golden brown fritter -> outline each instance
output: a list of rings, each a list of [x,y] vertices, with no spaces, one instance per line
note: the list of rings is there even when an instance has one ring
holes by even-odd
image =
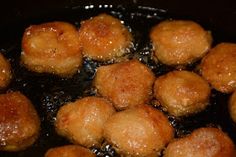
[[[87,20],[81,22],[81,26],[79,30],[79,33],[80,41],[83,51],[84,56],[88,57],[95,60],[104,61],[114,59],[128,52],[129,47],[131,46],[132,40],[131,34],[128,30],[122,23],[120,20],[106,14],[101,14],[99,15],[91,18]]]
[[[57,74],[63,76],[70,76],[77,72],[78,69],[82,63],[82,57],[81,50],[79,44],[79,38],[78,33],[75,27],[69,23],[63,22],[48,22],[50,23],[45,23],[37,25],[33,25],[27,28],[24,33],[22,41],[22,47],[21,60],[24,65],[29,69],[36,72],[43,73],[43,72]]]
[[[110,102],[109,103],[106,99],[95,97],[84,97],[86,98],[79,99],[74,102],[68,103],[61,107],[58,112],[56,118],[56,124],[55,122],[56,129],[59,135],[61,135],[69,139],[75,144],[79,144],[85,146],[85,147],[98,146],[100,145],[103,139],[102,134],[103,130],[103,126],[105,122],[115,111],[115,110]]]
[[[46,153],[44,157],[95,157],[97,156],[90,151],[90,150],[77,145],[65,145],[67,146],[62,146],[49,149]]]
[[[97,72],[94,80],[94,84],[98,91],[98,93],[107,98],[114,103],[114,106],[119,110],[125,109],[134,106],[141,104],[147,103],[150,99],[152,94],[152,88],[155,78],[155,77],[151,70],[146,66],[137,60],[133,60],[125,62],[118,63],[106,66],[102,66],[97,69]]]
[[[119,154],[124,156],[141,157],[156,157],[159,151],[163,149],[168,142],[173,138],[174,134],[174,130],[170,124],[166,116],[162,112],[147,105],[141,105],[122,111],[118,112],[110,117],[105,124],[104,129],[104,136],[107,141],[112,144]]]
[[[0,150],[5,151],[17,151],[22,150],[28,147],[33,144],[36,140],[38,136],[40,128],[40,121],[36,111],[30,101],[24,95],[19,92],[13,92],[9,93],[0,95]]]
[[[155,82],[154,89],[154,96],[159,100],[161,104],[171,115],[178,116],[184,116],[188,115],[204,110],[208,104],[211,89],[206,81],[198,75],[192,72],[186,71],[173,71],[168,73],[157,78]]]
[[[7,87],[11,80],[12,76],[11,72],[11,68],[10,64],[6,58],[0,53],[0,88],[2,88],[2,89],[6,87]]]
[[[205,31],[200,25],[192,21],[176,20],[167,20],[169,21],[164,21],[160,23],[153,27],[151,31],[150,36],[153,46],[155,56],[163,63],[169,65],[182,65],[189,64],[198,59],[204,56],[211,47],[212,38],[209,32]]]
[[[192,132],[189,136],[179,139],[176,140],[170,143],[164,153],[164,157],[235,157],[234,150],[234,145],[231,139],[223,132],[219,129],[215,128],[201,128]]]
[[[211,49],[209,53],[204,57],[200,66],[202,75],[212,86],[212,87],[221,92],[226,93],[232,93],[236,88],[236,44],[232,43],[221,43],[217,45],[212,49]]]

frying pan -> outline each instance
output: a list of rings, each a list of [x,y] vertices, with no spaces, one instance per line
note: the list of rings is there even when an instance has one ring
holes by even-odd
[[[151,27],[162,20],[171,18],[176,19],[188,19],[193,20],[199,23],[205,28],[212,31],[214,41],[213,45],[223,41],[232,42],[236,42],[236,1],[209,1],[203,0],[193,1],[183,0],[179,1],[167,0],[150,0],[146,1],[136,0],[115,0],[111,1],[105,0],[101,1],[97,0],[80,1],[74,0],[66,0],[60,1],[54,0],[46,1],[48,0],[35,1],[25,0],[17,1],[10,0],[0,2],[0,48],[2,53],[9,59],[12,66],[14,78],[8,88],[1,93],[11,90],[18,90],[25,94],[33,103],[38,112],[41,119],[41,130],[40,137],[34,145],[24,151],[16,152],[0,152],[0,157],[42,157],[48,148],[69,144],[69,142],[56,134],[53,125],[55,115],[58,109],[63,103],[71,101],[81,97],[94,94],[93,88],[91,84],[96,68],[101,65],[106,64],[85,59],[83,66],[80,72],[71,78],[65,79],[49,74],[39,74],[29,71],[20,65],[19,60],[21,49],[21,39],[25,28],[32,24],[60,20],[70,22],[78,27],[80,21],[103,12],[108,13],[124,21],[127,26],[131,29],[135,40],[135,47],[132,51],[133,57],[137,57],[149,66],[154,72],[158,76],[174,69],[163,65],[154,63],[150,58],[151,47],[149,41],[148,35]],[[193,129],[204,126],[219,126],[236,142],[236,127],[230,118],[227,109],[227,103],[229,95],[220,93],[212,89],[210,105],[206,110],[196,115],[185,118],[179,119],[169,116],[170,121],[176,129],[176,136],[181,136],[191,132]],[[110,145],[105,145],[101,148],[93,148],[93,151],[99,156],[115,156],[117,155]],[[194,70],[195,64],[187,67],[190,70]]]

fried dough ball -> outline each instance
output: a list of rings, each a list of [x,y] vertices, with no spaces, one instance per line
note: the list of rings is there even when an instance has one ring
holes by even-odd
[[[90,151],[90,150],[77,145],[65,145],[67,146],[62,146],[54,148],[49,149],[46,153],[44,157],[95,157],[97,156]]]
[[[82,145],[86,147],[97,146],[102,142],[103,138],[102,139],[103,126],[105,122],[115,111],[115,110],[110,102],[109,103],[106,99],[95,97],[84,97],[86,98],[78,99],[77,101],[66,104],[60,108],[57,114],[56,118],[56,124],[55,124],[58,134],[67,138],[73,142],[74,144],[78,144]]]
[[[177,140],[170,143],[164,153],[164,157],[235,157],[234,154],[234,145],[231,139],[223,132],[219,129],[215,128],[201,128],[194,131],[188,136]]]
[[[43,72],[57,74],[61,76],[70,76],[77,72],[78,69],[82,62],[82,55],[81,50],[79,44],[79,38],[78,33],[75,27],[69,23],[63,22],[48,22],[50,23],[45,23],[37,25],[33,25],[27,28],[24,33],[22,43],[22,47],[21,60],[24,65],[29,69],[36,72],[43,73]]]
[[[202,78],[198,75],[192,72],[186,71],[173,71],[168,73],[157,78],[154,85],[154,96],[159,100],[161,104],[171,115],[178,116],[184,116],[188,115],[204,110],[208,104],[208,102],[210,94],[210,88],[207,82]]]
[[[8,86],[8,84],[9,84],[12,77],[11,71],[11,67],[10,64],[6,58],[0,53],[0,89],[2,89]]]
[[[88,57],[95,60],[104,61],[113,59],[122,55],[128,52],[128,48],[129,48],[132,42],[132,38],[131,34],[128,30],[122,23],[120,20],[106,14],[101,14],[99,15],[91,18],[87,20],[81,22],[81,26],[79,30],[79,33],[80,41],[83,51],[84,56]]]
[[[33,144],[36,140],[38,136],[40,128],[40,121],[36,111],[34,107],[31,103],[24,95],[19,92],[10,92],[12,93],[2,94],[0,96],[0,150],[3,151],[17,151],[22,150],[28,147]]]
[[[229,112],[232,119],[236,124],[236,90],[231,96],[229,102]]]
[[[94,80],[94,84],[98,91],[98,93],[107,98],[114,103],[114,106],[119,110],[125,109],[129,107],[135,106],[141,104],[147,103],[151,97],[152,91],[152,86],[155,80],[155,76],[149,68],[140,62],[136,60],[133,60],[125,62],[110,65],[106,66],[102,66],[97,69],[97,72]]]
[[[189,64],[200,58],[204,56],[211,47],[212,39],[211,34],[203,29],[200,25],[192,21],[176,20],[167,20],[169,21],[164,21],[155,26],[151,31],[150,36],[153,46],[155,56],[163,63],[169,65],[182,65]]]
[[[221,43],[217,45],[217,46],[210,50],[210,52],[204,57],[200,66],[201,68],[201,73],[204,78],[217,90],[224,93],[229,93],[233,92],[236,88],[236,44],[232,43]]]
[[[140,157],[156,157],[159,151],[164,148],[167,143],[173,138],[174,134],[174,130],[170,124],[166,116],[162,112],[147,105],[141,105],[139,106],[122,111],[118,112],[110,117],[105,124],[104,129],[104,136],[106,140],[114,146],[118,153],[125,156]]]

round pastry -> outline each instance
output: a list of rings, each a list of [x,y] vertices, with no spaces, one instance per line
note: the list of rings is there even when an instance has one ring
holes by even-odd
[[[157,155],[174,136],[174,130],[170,124],[166,116],[160,111],[149,106],[145,105],[140,105],[142,106],[138,106],[122,111],[118,112],[110,117],[106,122],[104,128],[104,136],[108,143],[112,144],[119,154],[124,156],[147,157],[145,156],[152,157],[156,157]]]
[[[234,157],[235,155],[234,145],[232,141],[225,133],[220,130],[216,128],[201,128],[192,132],[189,136],[179,139],[177,139],[169,144],[167,148],[164,153],[164,157],[216,157]]]
[[[46,153],[44,157],[95,157],[97,156],[90,151],[90,150],[77,145],[65,145],[67,146],[62,146],[49,149]]]
[[[46,73],[51,73],[67,77],[75,74],[78,70],[82,63],[82,57],[81,50],[79,44],[79,38],[77,30],[74,26],[68,23],[64,22],[48,22],[50,23],[45,23],[37,25],[33,25],[27,28],[24,33],[22,43],[22,47],[21,60],[23,64],[30,70],[41,73],[45,72]]]
[[[151,41],[153,45],[154,55],[163,63],[169,65],[182,65],[189,64],[202,57],[207,53],[211,46],[212,40],[211,34],[203,29],[200,25],[192,21],[176,20],[167,20],[169,21],[164,21],[158,24],[152,28],[150,35]]]
[[[146,103],[150,100],[152,93],[152,88],[155,78],[154,74],[152,72],[148,67],[137,60],[133,60],[125,62],[110,65],[98,67],[96,75],[94,79],[94,85],[98,91],[99,94],[109,99],[115,105],[116,109],[121,110],[134,106]]]
[[[11,80],[12,76],[11,71],[11,67],[9,62],[0,52],[0,89],[2,89],[6,87],[7,87]]]
[[[33,144],[36,140],[39,134],[40,128],[40,121],[36,111],[34,107],[28,99],[24,95],[19,92],[10,92],[12,93],[2,94],[0,96],[0,150],[5,151],[19,151],[25,149]]]
[[[101,14],[99,15],[91,18],[87,20],[81,22],[81,26],[79,30],[79,33],[80,41],[83,51],[84,56],[85,56],[94,60],[105,61],[109,60],[114,59],[117,57],[121,56],[126,53],[129,52],[129,47],[131,46],[132,42],[132,38],[131,34],[128,30],[122,23],[120,20],[106,14]]]
[[[202,75],[212,86],[214,88],[219,91],[223,93],[232,93],[236,88],[236,44],[232,43],[222,43],[217,45],[212,49],[211,49],[209,53],[204,57],[200,66]]]
[[[103,139],[102,135],[103,131],[103,126],[105,122],[115,111],[115,110],[110,102],[103,98],[93,97],[84,97],[86,98],[79,99],[74,102],[68,103],[61,107],[58,112],[56,118],[56,124],[55,122],[56,129],[59,135],[61,135],[67,138],[75,144],[79,144],[85,146],[85,147],[98,146],[100,145]]]
[[[196,113],[205,109],[208,104],[211,91],[211,90],[207,82],[202,78],[198,75],[192,72],[186,71],[173,71],[168,73],[157,78],[154,85],[154,95],[156,99],[160,101],[161,105],[172,115],[177,116],[185,116]]]

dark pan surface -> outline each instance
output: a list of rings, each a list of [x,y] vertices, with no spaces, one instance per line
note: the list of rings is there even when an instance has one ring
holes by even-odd
[[[76,100],[74,99],[90,95],[95,95],[91,84],[97,67],[104,64],[110,64],[96,62],[85,59],[81,72],[68,79],[64,79],[50,74],[39,74],[32,72],[21,66],[19,60],[21,49],[21,39],[25,28],[32,24],[36,24],[53,21],[66,21],[76,25],[79,29],[81,19],[82,21],[100,13],[108,13],[124,21],[125,25],[131,30],[135,40],[131,55],[127,56],[130,58],[137,58],[148,65],[152,70],[158,76],[174,69],[161,64],[156,64],[151,58],[151,47],[148,35],[151,27],[165,19],[188,19],[193,20],[201,24],[204,28],[212,31],[214,41],[214,45],[222,41],[236,42],[232,36],[225,34],[210,21],[198,19],[197,17],[188,16],[174,15],[165,10],[147,7],[140,7],[138,6],[128,9],[119,5],[115,7],[111,5],[90,5],[83,7],[74,7],[63,11],[56,14],[24,20],[17,24],[9,26],[6,30],[1,39],[0,46],[4,55],[10,60],[13,70],[14,77],[7,91],[13,90],[14,91],[18,90],[25,94],[34,104],[41,118],[41,133],[39,138],[33,146],[23,151],[14,153],[0,152],[0,157],[42,157],[49,148],[69,144],[69,142],[55,133],[53,124],[58,108],[66,102]],[[209,107],[204,111],[194,116],[178,119],[172,117],[168,117],[176,129],[176,138],[185,134],[190,133],[193,129],[204,126],[215,126],[220,127],[236,142],[236,126],[232,123],[227,110],[227,104],[229,95],[223,94],[213,90]],[[104,145],[103,149],[93,148],[93,151],[99,156],[116,156],[114,150],[108,145]],[[196,71],[196,64],[190,66],[186,69]]]

